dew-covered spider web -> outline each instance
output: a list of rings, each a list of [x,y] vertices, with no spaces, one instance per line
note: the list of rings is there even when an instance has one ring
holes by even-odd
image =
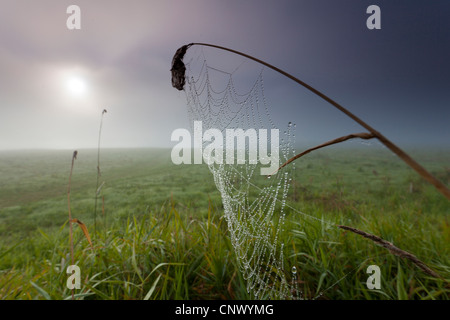
[[[255,299],[293,299],[291,282],[287,280],[285,273],[292,275],[291,270],[286,271],[284,265],[284,245],[280,238],[284,230],[286,202],[291,179],[290,167],[276,172],[278,167],[294,155],[295,125],[289,122],[284,124],[283,128],[276,126],[271,116],[271,107],[264,93],[264,68],[245,58],[228,70],[224,61],[214,64],[202,49],[190,51],[183,60],[186,68],[183,87],[187,100],[188,112],[191,124],[201,122],[203,132],[216,129],[221,132],[224,138],[224,156],[203,153],[204,161],[208,166],[213,176],[215,184],[221,195],[226,220],[231,240],[240,269],[247,286],[247,290]],[[238,138],[231,140],[227,139],[227,130],[240,130],[244,136],[252,130],[257,136],[249,134],[246,139],[245,150],[234,147],[235,162],[231,163],[225,161]],[[278,145],[278,162],[268,169],[272,165],[269,161],[277,152],[272,144],[275,140]],[[205,151],[211,145],[211,140],[202,142],[202,150]],[[245,156],[245,161],[236,161],[243,152]],[[263,146],[267,147],[267,154],[261,151]],[[261,175],[261,168],[265,168],[266,175]],[[259,146],[257,154],[253,151],[255,146]],[[276,173],[268,178],[267,172]],[[200,129],[192,126],[191,132]],[[213,161],[219,158],[224,161]]]
[[[172,60],[172,85],[186,94],[188,111],[194,134],[194,158],[204,160],[212,173],[216,187],[221,194],[225,218],[241,274],[246,281],[247,291],[257,299],[302,299],[302,293],[298,291],[295,265],[291,270],[285,270],[285,254],[284,243],[286,243],[285,216],[286,209],[320,221],[325,228],[332,227],[348,230],[379,243],[380,238],[355,228],[337,224],[298,211],[286,202],[294,168],[294,163],[277,170],[282,165],[311,151],[355,138],[368,139],[376,138],[410,165],[405,159],[407,155],[349,111],[318,91],[269,64],[245,54],[219,46],[197,43],[180,47]],[[290,122],[282,124],[279,106],[270,105],[264,86],[266,70],[261,64],[288,77],[314,93],[341,112],[369,131],[342,136],[307,150],[297,155],[294,149],[295,139],[295,126]],[[241,58],[240,63],[229,63],[229,56],[222,56],[218,59],[205,54],[203,46],[216,48],[235,53]],[[326,291],[334,287],[349,275],[360,268],[363,262],[331,285],[320,292],[319,297]],[[198,45],[196,50],[186,50],[193,45]],[[200,133],[200,141],[196,136]]]

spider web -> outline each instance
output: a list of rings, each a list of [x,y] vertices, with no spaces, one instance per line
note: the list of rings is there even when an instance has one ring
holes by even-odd
[[[258,153],[256,163],[250,161],[250,156],[245,158],[245,163],[236,164],[218,163],[205,159],[213,176],[216,187],[221,194],[225,217],[240,271],[247,283],[247,292],[252,294],[256,299],[281,299],[294,298],[291,293],[291,288],[286,279],[284,267],[284,244],[279,240],[284,228],[286,200],[291,179],[291,171],[283,170],[269,177],[260,174],[261,165],[269,163],[266,155]],[[216,129],[225,135],[226,129],[254,129],[260,133],[259,129],[277,129],[270,115],[268,102],[264,94],[264,68],[258,68],[256,80],[249,80],[248,74],[239,72],[242,64],[252,63],[246,60],[232,72],[224,71],[208,63],[204,51],[202,51],[186,61],[185,79],[182,85],[186,94],[190,123],[201,121],[203,130]],[[283,163],[294,155],[294,126],[289,122],[279,136],[279,164]],[[245,150],[237,150],[236,153],[244,151],[246,155],[250,155],[249,142],[245,144]],[[269,137],[260,135],[259,144],[268,142]],[[227,150],[233,147],[231,141],[226,140]],[[277,138],[272,133],[270,139]],[[208,145],[203,142],[203,149]]]

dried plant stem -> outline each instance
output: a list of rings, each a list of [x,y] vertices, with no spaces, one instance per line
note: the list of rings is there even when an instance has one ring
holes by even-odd
[[[269,177],[290,163],[299,158],[315,150],[331,145],[346,141],[347,140],[356,138],[367,139],[365,140],[371,139],[376,137],[372,134],[368,133],[354,133],[356,134],[352,134],[338,138],[335,139],[324,143],[315,147],[308,149],[305,151],[293,157],[288,160],[275,171],[270,175],[267,177]]]
[[[274,66],[254,57],[241,52],[220,46],[203,43],[190,43],[177,50],[172,62],[172,84],[173,82],[174,76],[180,78],[181,74],[184,78],[185,67],[182,60],[188,48],[194,45],[206,46],[228,51],[243,56],[259,63],[273,70],[278,72],[296,82],[320,97],[348,116],[367,130],[376,138],[412,168],[421,176],[430,183],[441,193],[448,199],[450,200],[450,190],[442,182],[437,179],[407,154],[384,136],[345,108],[318,90],[312,87],[299,79],[284,71]],[[174,85],[177,89],[182,90],[183,88],[182,84]]]
[[[424,272],[429,275],[433,277],[443,279],[439,274],[429,268],[425,263],[420,260],[414,255],[397,247],[391,243],[379,237],[374,235],[357,229],[349,226],[339,225],[338,227],[344,230],[347,230],[360,235],[364,237],[389,250],[392,254],[402,258],[408,259],[418,267]]]
[[[69,233],[70,249],[71,261],[71,265],[74,265],[74,258],[73,237],[73,221],[71,212],[70,197],[71,184],[71,180],[74,164],[74,162],[77,156],[78,151],[74,151],[73,153],[71,167],[69,178],[68,189],[67,195],[68,199],[68,203],[69,223]],[[72,300],[74,300],[74,289],[72,289]]]
[[[101,133],[102,129],[103,115],[108,112],[105,108],[102,112],[99,130],[98,142],[97,163],[97,173],[96,192],[95,197],[94,218],[94,234],[96,234],[97,227],[96,218],[97,208],[97,204],[99,189],[99,181],[101,176],[100,161],[100,151]]]
[[[73,153],[70,173],[69,175],[69,179],[67,195],[68,203],[69,225],[69,235],[70,249],[71,261],[71,265],[74,265],[74,256],[73,233],[73,223],[77,223],[82,230],[92,249],[94,250],[92,242],[87,228],[85,224],[76,218],[72,218],[70,199],[71,184],[71,180],[73,171],[74,163],[77,157],[78,151],[75,150]],[[72,300],[74,300],[74,290],[72,287]]]

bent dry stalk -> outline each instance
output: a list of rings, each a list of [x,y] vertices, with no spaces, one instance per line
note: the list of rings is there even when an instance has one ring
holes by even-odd
[[[295,160],[315,150],[331,145],[346,141],[351,139],[358,138],[359,138],[367,140],[374,138],[375,138],[375,135],[367,133],[355,133],[357,134],[352,134],[338,138],[335,139],[324,143],[315,147],[308,149],[305,151],[289,159],[274,172],[270,175],[274,174],[284,167]]]
[[[186,67],[184,64],[183,59],[188,49],[194,45],[207,46],[231,52],[255,61],[278,72],[296,82],[320,97],[348,116],[363,127],[370,132],[356,133],[341,137],[324,143],[320,145],[305,151],[289,159],[279,169],[308,153],[321,148],[346,141],[353,138],[370,139],[376,138],[393,152],[421,176],[429,182],[441,193],[448,199],[450,199],[450,191],[445,185],[434,177],[407,154],[380,133],[342,106],[316,89],[315,89],[304,82],[289,74],[259,59],[237,51],[219,46],[202,43],[191,43],[178,49],[173,57],[171,70],[172,74],[172,86],[179,90],[184,90],[186,82]],[[382,239],[351,227],[341,226],[333,224],[335,227],[354,232],[367,238],[388,249],[391,253],[400,257],[409,259],[425,272],[433,277],[440,278],[438,274],[434,272],[412,254],[398,248]]]
[[[358,117],[332,99],[316,89],[288,73],[268,63],[247,54],[231,49],[211,44],[201,43],[190,43],[179,48],[176,52],[173,58],[171,71],[172,73],[172,86],[179,90],[184,90],[186,67],[182,59],[189,48],[194,45],[205,46],[211,47],[231,52],[240,55],[257,62],[291,79],[320,97],[348,116],[367,130],[376,138],[412,168],[421,176],[430,183],[442,194],[448,199],[450,200],[450,190],[440,181],[432,175],[405,152],[384,136]]]
[[[391,254],[398,256],[398,257],[408,259],[424,272],[429,275],[433,277],[443,279],[442,277],[430,268],[423,262],[414,255],[397,247],[393,244],[379,237],[374,235],[357,229],[349,226],[339,225],[338,227],[344,230],[350,231],[354,233],[362,236],[385,248],[391,252]]]

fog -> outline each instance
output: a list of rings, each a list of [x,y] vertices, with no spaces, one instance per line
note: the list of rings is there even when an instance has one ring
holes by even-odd
[[[381,30],[369,30],[366,26],[368,1],[362,1],[132,1],[2,1],[0,16],[0,149],[68,149],[96,147],[102,110],[108,109],[103,120],[102,147],[172,147],[171,134],[176,128],[190,128],[184,92],[172,88],[170,80],[170,65],[174,52],[182,45],[193,42],[213,43],[247,53],[287,71],[318,89],[345,106],[392,140],[404,146],[434,145],[446,148],[450,147],[450,61],[450,21],[445,14],[450,12],[448,1],[395,1],[376,1],[381,9]],[[273,112],[297,123],[299,140],[310,143],[364,130],[291,81],[272,72],[266,72],[266,90]],[[67,7],[75,3],[81,10],[80,30],[67,29]],[[204,49],[207,55],[231,55]],[[232,71],[239,65],[229,66]]]

